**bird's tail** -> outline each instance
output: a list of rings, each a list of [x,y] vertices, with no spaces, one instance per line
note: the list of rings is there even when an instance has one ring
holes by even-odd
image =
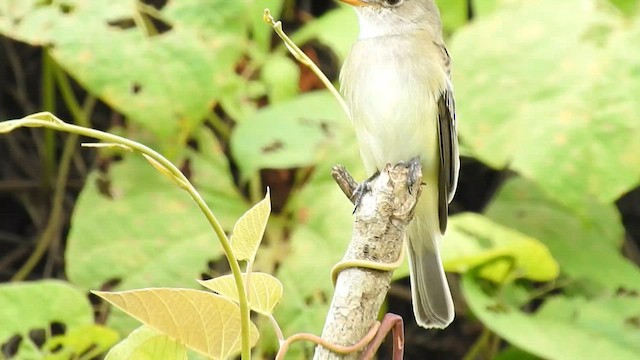
[[[421,326],[427,328],[445,328],[454,320],[454,309],[451,294],[441,261],[438,249],[438,242],[441,236],[437,228],[426,231],[420,231],[419,224],[410,224],[407,234],[410,274],[414,312],[417,323]]]

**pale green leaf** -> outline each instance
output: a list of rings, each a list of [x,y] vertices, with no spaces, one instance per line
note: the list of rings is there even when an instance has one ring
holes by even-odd
[[[226,24],[236,24],[238,15],[243,14],[244,6],[233,6],[237,2],[217,1],[219,7],[212,7],[211,1],[178,1],[169,3],[165,20],[172,29],[156,36],[149,36],[153,31],[135,26],[124,28],[119,24],[131,22],[140,15],[135,1],[127,0],[112,1],[106,0],[52,2],[25,0],[0,3],[0,32],[8,36],[37,45],[51,45],[51,54],[55,60],[90,92],[126,116],[132,123],[141,125],[158,138],[157,145],[174,155],[181,150],[182,145],[200,124],[215,102],[224,94],[224,87],[236,79],[234,68],[243,51],[245,32],[230,29]],[[185,25],[191,23],[203,24],[212,18],[218,19],[215,32],[204,32],[203,28]],[[173,3],[182,4],[187,10],[176,9]],[[228,9],[230,13],[223,13],[222,8]]]
[[[169,1],[162,11],[168,21],[176,26],[183,27],[195,32],[209,41],[219,41],[221,35],[229,34],[235,36],[239,39],[247,37],[250,14],[247,13],[249,5],[243,1],[213,0],[181,0],[179,1]]]
[[[189,348],[214,359],[225,359],[240,352],[241,346],[241,327],[239,306],[231,301],[209,292],[187,289],[157,288],[146,289],[117,292],[93,292],[145,324],[178,341]],[[252,346],[257,342],[259,334],[255,325],[250,323],[250,337]]]
[[[535,238],[544,243],[561,267],[561,272],[577,281],[585,282],[608,292],[613,292],[620,288],[640,291],[640,271],[636,265],[621,255],[620,248],[624,232],[619,213],[614,205],[605,205],[592,200],[585,199],[581,205],[574,209],[563,206],[530,182],[522,179],[514,179],[504,185],[486,211],[486,215],[493,220]]]
[[[352,45],[356,41],[358,34],[358,21],[355,13],[351,6],[343,5],[338,8],[329,12],[318,18],[308,23],[299,30],[292,34],[289,34],[294,43],[301,45],[312,40],[317,40],[329,47],[333,50],[341,62],[345,59]]]
[[[609,1],[621,10],[624,14],[629,16],[632,15],[637,14],[640,10],[640,1],[636,0],[609,0]]]
[[[29,336],[29,331],[37,329],[48,329],[51,323],[56,322],[64,324],[68,330],[93,324],[93,311],[91,305],[83,292],[70,284],[55,280],[43,280],[35,282],[7,283],[0,285],[0,333],[0,343],[3,343],[12,336],[18,334],[25,336]]]
[[[177,286],[188,283],[205,269],[209,260],[218,259],[222,253],[221,248],[217,246],[209,224],[186,193],[161,175],[141,157],[132,155],[110,167],[107,195],[101,193],[98,173],[94,173],[88,178],[86,187],[79,198],[74,216],[66,256],[68,277],[75,283],[88,289],[101,287],[104,282],[118,278],[121,288],[130,288],[159,285]]]
[[[126,338],[114,347],[113,347],[104,360],[187,360],[187,352],[185,346],[151,328],[144,325],[135,330]]]
[[[502,351],[495,356],[492,360],[543,360],[543,359],[512,346]]]
[[[252,40],[254,40],[258,47],[258,49],[266,54],[270,51],[272,45],[273,33],[272,27],[263,21],[263,13],[264,9],[268,8],[274,18],[279,19],[286,0],[261,0],[259,1],[249,1],[248,5],[247,14],[251,21]]]
[[[290,205],[295,215],[294,222],[298,225],[290,236],[290,247],[288,257],[278,269],[276,276],[284,285],[283,300],[278,306],[274,314],[285,334],[292,334],[302,332],[321,333],[333,291],[330,270],[343,256],[352,235],[353,205],[338,188],[330,175],[331,166],[337,163],[346,165],[352,174],[361,179],[366,178],[359,159],[355,137],[351,136],[330,151],[331,156],[316,165],[316,171],[312,179],[291,200]],[[314,344],[300,344],[291,348],[291,358],[307,358],[313,350]],[[274,348],[278,344],[272,332],[268,331],[263,335]]]
[[[450,44],[451,55],[454,60],[454,78],[461,140],[472,150],[475,157],[496,168],[509,167],[538,183],[544,191],[570,206],[577,207],[586,195],[604,202],[611,202],[637,185],[640,177],[640,124],[640,105],[635,96],[640,90],[640,58],[630,45],[640,42],[640,24],[628,21],[609,7],[599,6],[596,0],[567,0],[563,1],[518,1],[479,19],[458,32]]]
[[[249,205],[246,199],[235,184],[228,159],[214,134],[210,131],[202,129],[196,136],[199,152],[189,151],[189,157],[192,172],[190,180],[194,184],[225,229],[230,231],[238,218],[242,216]]]
[[[275,308],[282,299],[283,289],[282,283],[275,277],[267,273],[253,272],[250,277],[250,284],[247,290],[250,304],[251,310],[268,316],[273,312]],[[204,281],[199,281],[201,285],[237,303],[239,300],[237,289],[233,275],[231,274]],[[246,274],[243,274],[243,281],[246,281]]]
[[[223,253],[209,224],[187,193],[161,175],[140,156],[133,154],[111,166],[108,177],[95,173],[90,175],[76,205],[66,251],[66,274],[72,282],[86,289],[99,288],[106,282],[118,281],[117,289],[123,289],[153,286],[185,286],[207,269],[208,263],[220,259]],[[114,312],[109,319],[109,325],[126,334],[137,324],[119,312]],[[220,213],[219,219],[225,229],[230,230],[239,213]],[[227,174],[212,178],[208,199],[219,199],[213,191],[225,192],[225,188],[215,187]],[[230,192],[223,199],[224,209],[242,208],[243,204],[233,206]],[[212,164],[206,160],[202,160],[202,164]],[[215,202],[212,206],[217,215]],[[215,157],[214,153],[206,156]],[[209,173],[215,168],[208,168]]]
[[[437,0],[436,2],[440,11],[443,28],[444,31],[449,33],[454,31],[466,23],[467,23],[469,17],[467,0]]]
[[[263,66],[261,70],[261,79],[266,85],[268,89],[270,104],[275,104],[289,99],[295,96],[299,91],[300,70],[298,66],[293,60],[288,57],[274,54],[267,61]]]
[[[242,178],[246,179],[260,169],[286,169],[314,165],[333,148],[338,148],[343,144],[353,140],[347,138],[346,134],[353,134],[350,124],[345,115],[333,96],[327,91],[318,91],[299,96],[289,101],[261,109],[253,116],[240,123],[235,129],[231,138],[231,148],[233,156],[237,161],[241,171]]]
[[[259,202],[250,209],[239,219],[235,225],[232,233],[231,242],[234,254],[238,260],[245,260],[250,262],[254,261],[257,251],[262,240],[271,211],[271,201],[268,188],[264,199]]]
[[[47,340],[43,347],[47,351],[46,360],[65,360],[79,358],[93,358],[109,350],[119,339],[119,335],[115,330],[99,325],[92,324],[71,329],[60,335],[55,336]]]
[[[549,298],[538,313],[526,314],[518,308],[500,301],[486,293],[483,286],[473,273],[467,273],[463,278],[463,292],[471,310],[489,329],[519,348],[546,359],[570,360],[575,359],[637,359],[637,355],[640,351],[640,332],[634,329],[632,320],[640,315],[640,302],[637,297],[618,297],[589,300],[559,296]]]
[[[544,244],[531,237],[498,224],[479,214],[466,213],[452,217],[446,236],[446,240],[442,242],[441,251],[445,270],[455,272],[464,272],[491,260],[505,257],[509,259],[493,263],[483,267],[479,274],[484,277],[497,282],[504,281],[506,277],[512,273],[536,281],[549,281],[557,277],[559,272],[559,267]]]

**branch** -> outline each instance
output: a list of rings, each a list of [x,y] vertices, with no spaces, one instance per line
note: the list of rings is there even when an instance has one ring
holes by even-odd
[[[330,343],[345,346],[356,343],[365,336],[376,320],[390,285],[392,272],[402,253],[406,226],[412,220],[416,203],[421,191],[421,174],[418,166],[417,177],[409,188],[408,176],[412,168],[400,164],[395,166],[387,165],[380,175],[370,182],[371,190],[363,195],[355,214],[352,239],[342,262],[335,267],[341,270],[337,277],[335,292],[322,335],[323,339]],[[354,181],[344,168],[337,167],[333,169],[334,177],[347,196],[353,193]],[[323,347],[317,346],[314,359],[354,359],[360,357],[360,352],[344,355],[334,353]]]

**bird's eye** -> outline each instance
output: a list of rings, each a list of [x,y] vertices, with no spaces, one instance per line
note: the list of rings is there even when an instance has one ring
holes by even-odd
[[[385,0],[384,2],[389,6],[394,6],[398,5],[403,1],[401,0]]]

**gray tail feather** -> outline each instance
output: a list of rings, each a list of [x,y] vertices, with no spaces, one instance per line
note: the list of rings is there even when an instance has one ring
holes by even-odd
[[[413,239],[408,239],[408,246],[410,274],[414,312],[418,325],[427,328],[445,328],[452,322],[455,314],[451,294],[438,251],[437,234],[434,239]],[[421,243],[426,240],[427,244]]]

